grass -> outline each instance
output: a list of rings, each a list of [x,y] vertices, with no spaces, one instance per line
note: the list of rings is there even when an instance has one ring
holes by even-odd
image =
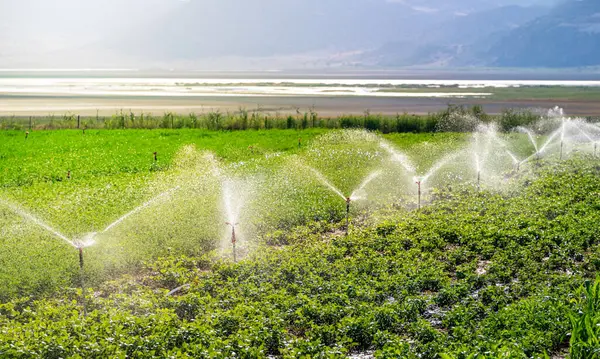
[[[596,231],[599,215],[600,174],[597,161],[584,153],[557,164],[550,157],[515,174],[507,161],[490,162],[486,174],[495,169],[501,180],[499,184],[486,177],[482,190],[475,190],[470,154],[462,155],[441,170],[454,176],[440,176],[427,189],[425,209],[414,211],[415,190],[413,181],[379,144],[383,139],[405,153],[421,174],[447,154],[474,146],[468,134],[454,133],[380,135],[363,131],[288,130],[226,132],[185,130],[143,130],[35,131],[25,141],[22,132],[0,132],[0,197],[32,212],[72,239],[90,232],[101,232],[107,225],[140,204],[177,185],[181,188],[97,238],[97,245],[84,249],[87,317],[80,316],[77,251],[0,205],[0,356],[4,358],[125,357],[263,358],[267,356],[340,358],[354,352],[373,351],[377,357],[436,358],[443,354],[456,359],[480,354],[487,358],[539,358],[571,348],[574,358],[589,358],[598,333],[587,323],[597,323],[596,288],[592,286],[600,261]],[[235,198],[244,197],[239,230],[241,263],[231,263],[219,173],[230,181]],[[318,181],[307,166],[314,168],[347,197],[372,171],[383,171],[365,190],[369,199],[353,202],[349,235],[344,235],[345,201]],[[531,152],[523,135],[502,136],[523,156]],[[169,290],[187,284],[190,288],[168,297]],[[577,290],[587,279],[587,289]]]
[[[60,116],[22,117],[0,117],[0,130],[39,130],[78,129],[82,131],[89,129],[196,129],[218,131],[289,129],[301,130],[314,129],[363,129],[385,133],[424,133],[447,132],[470,132],[474,130],[472,118],[485,123],[497,122],[502,131],[509,132],[520,126],[527,126],[543,119],[543,115],[531,111],[506,109],[499,115],[489,115],[484,112],[482,107],[477,105],[469,107],[449,105],[445,110],[425,115],[417,115],[405,113],[392,116],[371,113],[367,110],[363,115],[341,115],[334,117],[322,117],[313,110],[302,113],[298,112],[294,115],[287,115],[249,111],[242,108],[238,111],[223,113],[216,111],[205,113],[191,113],[184,115],[167,112],[160,116],[143,113],[137,113],[120,111],[109,117],[82,117],[71,113]],[[597,121],[597,118],[589,117],[587,121]],[[418,91],[429,91],[419,87]]]

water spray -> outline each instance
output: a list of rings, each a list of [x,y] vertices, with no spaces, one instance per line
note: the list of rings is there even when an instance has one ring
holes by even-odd
[[[235,228],[240,223],[235,223],[235,224],[230,222],[226,222],[226,226],[227,225],[231,226],[232,230],[231,238],[233,253],[233,257],[234,263],[237,263],[236,246],[236,241],[237,243]]]
[[[565,135],[565,129],[566,123],[564,119],[563,120],[561,132],[560,153],[560,160],[564,159],[563,158],[564,139]]]
[[[594,144],[594,157],[597,157],[597,150],[598,144],[596,141]]]

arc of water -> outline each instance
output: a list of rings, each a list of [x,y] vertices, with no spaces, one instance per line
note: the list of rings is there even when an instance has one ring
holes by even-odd
[[[562,128],[558,130],[553,133],[547,140],[540,149],[539,152],[539,153],[543,153],[548,146],[557,138],[559,134],[563,133],[563,128],[561,127]]]
[[[380,141],[380,146],[388,152],[393,160],[401,165],[407,172],[415,174],[416,170],[414,166],[406,155],[396,150],[388,143],[384,141]]]
[[[415,182],[421,182],[421,184],[425,184],[429,179],[443,167],[447,164],[455,159],[464,152],[464,150],[460,150],[446,156],[436,163],[430,169],[424,176],[420,177],[415,177]]]
[[[595,142],[595,140],[586,132],[579,126],[576,124],[574,124],[574,127],[591,142]]]
[[[353,201],[360,199],[361,198],[357,197],[357,193],[358,193],[364,189],[368,184],[380,176],[382,172],[381,171],[378,171],[371,173],[361,184],[352,194],[350,197]]]
[[[540,154],[544,153],[546,149],[557,137],[562,131],[562,128],[552,133],[551,135],[537,152],[528,157],[522,161],[521,160],[521,164],[527,163],[528,162],[532,159],[539,156]]]
[[[536,152],[536,154],[539,153],[539,150],[537,142],[534,137],[534,135],[532,131],[524,127],[519,126],[518,128],[517,126],[517,130],[526,134],[527,134],[528,137]]]
[[[6,201],[0,199],[0,204],[1,204],[8,208],[15,213],[28,220],[34,223],[40,227],[44,229],[58,238],[64,241],[73,247],[77,248],[74,242],[61,233],[33,215]]]
[[[148,207],[164,197],[165,197],[178,190],[181,186],[177,186],[164,192],[153,198],[124,215],[117,220],[106,227],[101,233],[107,232],[114,228],[120,224],[128,218],[137,213]]]
[[[517,165],[520,164],[520,161],[515,154],[512,153],[508,148],[509,148],[508,144],[497,136],[494,136],[493,138],[495,142],[499,145],[505,150],[506,154],[510,157],[513,162],[513,164]]]
[[[514,164],[516,165],[520,164],[520,162],[516,156],[511,152],[508,150],[506,150],[506,152],[511,158]]]
[[[345,197],[343,193],[327,180],[325,176],[320,172],[311,166],[305,165],[307,167],[316,175],[318,179],[332,191],[342,198],[343,200],[347,200],[346,195]]]

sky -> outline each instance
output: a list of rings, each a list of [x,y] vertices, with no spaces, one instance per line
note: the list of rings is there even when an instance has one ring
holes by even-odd
[[[139,45],[147,58],[157,39],[163,39],[163,47],[157,46],[158,54],[183,54],[194,48],[205,48],[208,53],[218,53],[231,48],[249,49],[246,54],[257,48],[273,49],[290,48],[313,49],[327,42],[326,46],[338,45],[346,51],[344,42],[350,37],[363,47],[373,44],[387,33],[391,37],[407,33],[406,29],[414,30],[419,25],[429,26],[429,19],[447,15],[456,16],[493,6],[513,4],[552,3],[557,0],[0,0],[0,62],[7,59],[20,65],[25,59],[44,58],[52,60],[62,56],[72,57],[74,51],[96,59],[102,56],[110,57],[129,56],[126,51]],[[383,36],[366,34],[379,27]],[[367,27],[364,37],[359,26]],[[394,11],[387,11],[388,6],[393,7]],[[277,14],[285,14],[280,19]]]
[[[156,19],[183,3],[178,0],[0,0],[0,40],[4,46],[24,48],[22,41],[31,41],[37,46],[48,49],[60,48],[67,46],[75,46],[95,41],[133,26]]]

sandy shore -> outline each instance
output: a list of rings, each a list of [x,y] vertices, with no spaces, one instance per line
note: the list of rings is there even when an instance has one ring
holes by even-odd
[[[487,113],[501,113],[506,108],[548,109],[557,106],[563,107],[568,114],[582,116],[600,116],[600,104],[593,101],[529,100],[519,101],[501,101],[486,99],[405,98],[324,97],[249,97],[221,98],[217,97],[197,98],[139,98],[99,97],[95,98],[77,97],[9,97],[0,97],[0,116],[36,116],[74,114],[86,116],[108,116],[121,111],[159,115],[168,112],[183,114],[219,111],[223,113],[243,110],[285,114],[309,111],[313,109],[322,116],[335,116],[343,114],[362,114],[366,111],[376,114],[392,115],[399,113],[407,113],[424,114],[441,110],[450,104],[463,105],[482,105]]]

